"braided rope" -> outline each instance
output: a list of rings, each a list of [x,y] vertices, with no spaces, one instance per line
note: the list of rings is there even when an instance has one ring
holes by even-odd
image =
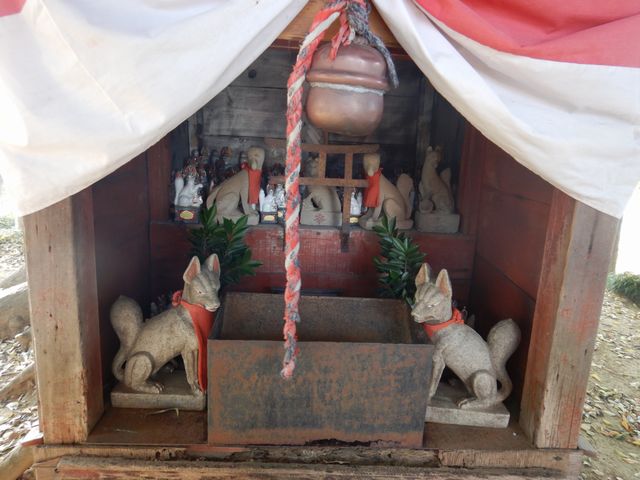
[[[300,320],[298,308],[301,286],[301,275],[298,257],[299,249],[299,226],[300,200],[299,180],[301,155],[302,103],[303,85],[315,52],[326,31],[336,19],[340,18],[340,29],[332,40],[331,58],[335,58],[339,46],[350,44],[357,33],[382,53],[387,64],[391,81],[394,87],[398,84],[397,76],[389,53],[380,39],[369,31],[368,18],[370,7],[366,0],[335,0],[327,3],[326,7],[317,13],[297,55],[296,62],[288,79],[287,106],[287,128],[285,180],[286,201],[285,222],[285,265],[286,275],[284,325],[283,331],[285,351],[281,376],[286,379],[292,377],[298,353],[296,325]]]

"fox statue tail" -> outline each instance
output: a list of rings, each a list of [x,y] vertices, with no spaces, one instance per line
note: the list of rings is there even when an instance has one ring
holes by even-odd
[[[130,298],[121,295],[112,306],[110,312],[111,323],[120,341],[120,347],[112,363],[112,371],[117,380],[123,381],[124,373],[123,365],[127,359],[140,330],[143,324],[143,316],[142,311],[137,302]]]
[[[405,204],[407,215],[407,219],[411,217],[411,214],[413,209],[413,205],[410,198],[411,193],[414,189],[413,179],[408,175],[403,173],[398,178],[396,182],[396,186],[401,194]]]
[[[502,402],[508,397],[512,390],[512,382],[506,370],[506,363],[517,347],[521,338],[521,333],[519,328],[515,322],[511,319],[505,319],[497,323],[490,331],[487,339],[491,360],[501,387],[498,393],[498,401]]]

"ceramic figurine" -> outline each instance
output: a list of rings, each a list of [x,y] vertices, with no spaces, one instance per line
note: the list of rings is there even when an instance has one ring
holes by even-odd
[[[431,341],[435,345],[428,396],[430,400],[436,393],[444,367],[450,368],[464,384],[470,395],[457,402],[460,409],[486,409],[504,401],[512,391],[512,383],[504,366],[519,344],[521,335],[517,324],[511,319],[501,320],[490,330],[486,343],[475,330],[465,324],[459,311],[452,307],[452,290],[447,271],[441,270],[435,282],[430,281],[430,267],[424,263],[415,279],[417,290],[411,315],[415,321],[422,324]],[[499,391],[497,385],[498,380],[501,386]]]
[[[270,213],[276,213],[277,209],[276,201],[273,186],[269,185],[266,190],[266,193],[260,207],[261,212]]]
[[[264,149],[257,147],[250,147],[247,153],[247,165],[233,176],[213,188],[206,201],[207,208],[211,208],[215,201],[217,208],[217,221],[222,222],[223,218],[236,220],[244,215],[248,215],[248,225],[258,225],[260,216],[254,206],[258,204],[262,169],[265,157]],[[240,203],[241,208],[237,207]]]
[[[380,155],[376,153],[364,154],[363,164],[369,183],[364,195],[364,206],[369,208],[367,212],[358,220],[361,227],[369,230],[380,223],[383,212],[387,218],[395,218],[397,229],[411,229],[413,225],[411,218],[412,206],[409,199],[413,186],[413,180],[407,174],[400,174],[395,186],[383,175],[380,166]]]
[[[436,233],[454,233],[458,231],[460,216],[454,213],[454,199],[451,186],[451,171],[448,167],[438,175],[437,168],[442,158],[442,147],[434,148],[428,147],[422,170],[421,180],[419,186],[420,200],[418,210],[416,214],[416,228],[421,231]]]
[[[181,207],[199,207],[202,203],[202,199],[199,193],[200,189],[204,186],[200,183],[195,183],[196,176],[190,173],[187,177],[187,182],[177,195],[177,199],[175,205]]]
[[[322,185],[308,185],[308,193],[302,203],[300,223],[304,225],[340,226],[342,223],[342,216],[340,200],[336,192],[336,188]],[[305,174],[309,177],[317,177],[319,173],[318,170],[318,158],[311,158],[306,162],[305,169]]]
[[[360,216],[362,212],[362,193],[354,190],[351,194],[350,213],[351,216]]]
[[[149,378],[155,374],[166,364],[176,356],[181,355],[184,362],[187,381],[193,394],[203,395],[205,388],[199,366],[206,365],[206,357],[200,352],[197,329],[201,327],[196,316],[202,312],[212,318],[211,312],[215,312],[220,304],[218,293],[220,285],[220,266],[217,255],[213,254],[207,259],[202,268],[197,257],[193,257],[183,275],[185,284],[176,306],[144,322],[142,311],[137,302],[125,296],[120,296],[113,305],[110,312],[111,323],[120,341],[120,348],[112,363],[113,374],[119,381],[135,391],[149,393],[160,393],[163,389],[163,385]],[[205,343],[209,332],[204,332]]]

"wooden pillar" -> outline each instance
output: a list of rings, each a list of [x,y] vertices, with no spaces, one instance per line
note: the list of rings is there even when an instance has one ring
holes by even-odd
[[[521,407],[520,424],[535,446],[541,448],[576,448],[580,430],[582,411],[605,286],[607,271],[618,220],[571,198],[556,189],[552,197],[530,344]]]
[[[46,443],[72,443],[84,441],[90,430],[103,413],[103,402],[95,254],[92,191],[88,189],[24,218],[27,272],[29,280],[31,320],[35,352],[40,410],[40,425]]]

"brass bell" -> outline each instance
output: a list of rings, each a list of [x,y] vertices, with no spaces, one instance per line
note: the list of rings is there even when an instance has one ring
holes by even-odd
[[[351,136],[365,136],[371,134],[377,127],[382,119],[383,109],[383,94],[390,89],[387,77],[387,67],[384,57],[373,47],[353,43],[340,47],[334,60],[330,59],[331,43],[320,46],[315,55],[306,78],[310,85],[306,106],[307,117],[314,126],[327,132]]]

